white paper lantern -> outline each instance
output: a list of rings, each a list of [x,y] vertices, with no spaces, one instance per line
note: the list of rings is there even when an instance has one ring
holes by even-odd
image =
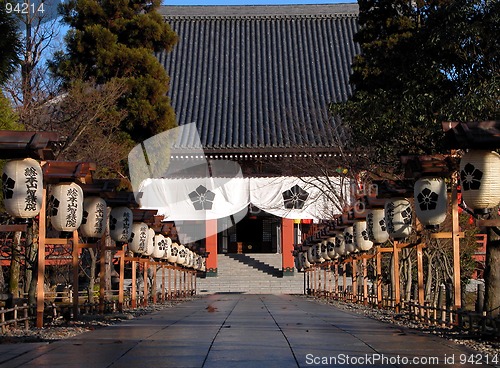
[[[147,243],[153,241],[149,236],[149,228],[147,224],[143,222],[135,222],[132,226],[132,233],[128,245],[128,249],[136,254],[142,255],[146,251],[148,246]]]
[[[359,220],[354,223],[353,227],[354,243],[357,250],[362,251],[366,251],[370,250],[373,246],[373,242],[369,239],[367,229],[367,222],[364,220]]]
[[[165,242],[165,253],[163,257],[164,259],[169,260],[167,259],[171,256],[172,248],[172,241],[170,237],[166,237],[164,238]]]
[[[170,256],[167,259],[168,261],[172,263],[176,263],[177,261],[179,250],[179,246],[176,242],[172,243]]]
[[[355,252],[356,250],[354,243],[354,236],[353,232],[354,232],[353,226],[349,226],[344,229],[344,234],[343,232],[344,238],[345,250],[346,254],[349,254]]]
[[[321,244],[322,243],[317,243],[312,247],[314,248],[314,252],[315,262],[317,263],[321,263],[325,261],[323,257],[322,259]]]
[[[306,250],[307,252],[307,258],[309,262],[313,264],[316,262],[315,251],[314,247],[313,245],[309,245]]]
[[[330,259],[328,252],[328,244],[327,240],[323,240],[320,245],[321,249],[321,257],[326,261],[332,260]]]
[[[294,257],[294,264],[295,268],[299,271],[302,271],[303,269],[302,261],[300,253],[296,253],[296,255]]]
[[[347,255],[346,254],[346,249],[345,245],[344,236],[343,232],[340,232],[335,235],[335,252],[341,256]]]
[[[373,242],[377,244],[381,244],[386,242],[389,238],[389,234],[387,230],[385,219],[385,210],[382,208],[375,208],[368,210],[366,219],[367,225],[367,231],[369,239]]]
[[[447,213],[447,191],[444,179],[438,178],[425,177],[416,181],[414,188],[414,199],[416,216],[423,225],[428,228],[433,228],[445,221]]]
[[[142,255],[145,256],[150,256],[153,254],[154,250],[154,240],[155,232],[152,228],[148,227],[148,240],[146,243],[146,248]]]
[[[389,236],[395,239],[402,239],[410,236],[412,229],[412,210],[410,202],[405,198],[392,198],[394,199],[387,200],[385,204],[385,219]]]
[[[331,237],[327,239],[327,253],[328,257],[332,260],[337,258],[340,256],[336,253],[335,248],[335,237]]]
[[[106,201],[102,198],[95,196],[84,198],[83,207],[83,217],[82,222],[79,229],[81,236],[86,237],[97,238],[101,238],[104,234],[106,230],[107,210],[107,206]]]
[[[487,209],[492,208],[498,205],[500,201],[500,155],[494,151],[478,150],[470,150],[461,157],[460,164],[460,177],[462,197],[466,205],[478,213],[484,213]]]
[[[50,195],[48,203],[51,224],[54,229],[58,231],[74,231],[80,226],[83,218],[83,191],[80,186],[75,183],[62,183],[54,185],[51,189]]]
[[[38,215],[41,209],[43,197],[43,173],[40,165],[36,160],[29,158],[9,161],[4,166],[2,178],[3,186],[3,196],[5,209],[10,216],[17,218],[32,218]]]
[[[187,251],[184,245],[180,244],[182,245],[179,245],[179,250],[177,255],[177,259],[176,263],[179,265],[184,265],[186,262],[187,255]]]
[[[300,253],[301,255],[301,262],[304,268],[305,269],[309,269],[311,266],[311,264],[308,259],[307,253],[308,252],[304,251]]]
[[[164,257],[165,251],[165,243],[164,236],[161,234],[157,234],[153,237],[154,241],[153,251],[151,255],[153,258],[160,259]]]
[[[132,232],[133,214],[132,210],[124,206],[119,206],[121,207],[116,207],[111,210],[109,218],[109,225],[110,237],[114,240],[118,242],[128,242],[131,236]]]

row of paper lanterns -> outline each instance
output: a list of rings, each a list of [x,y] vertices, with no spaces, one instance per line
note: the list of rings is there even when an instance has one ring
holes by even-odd
[[[366,210],[366,220],[355,220],[353,226],[348,226],[342,231],[335,231],[333,237],[310,246],[296,255],[296,264],[298,269],[310,267],[314,263],[319,263],[335,259],[355,252],[366,251],[372,248],[374,244],[382,244],[390,238],[397,239],[405,239],[411,234],[413,213],[410,201],[405,198],[388,199],[383,208],[375,208]],[[496,206],[500,203],[500,155],[494,151],[472,150],[464,154],[460,161],[460,181],[462,198],[467,207],[478,213],[483,213]],[[448,210],[447,186],[445,180],[440,177],[423,177],[416,181],[414,188],[414,202],[415,214],[421,224],[428,228],[434,228],[440,225],[446,218]]]
[[[96,196],[84,198],[83,190],[79,185],[73,182],[52,185],[48,198],[48,218],[53,229],[62,232],[70,232],[78,229],[81,237],[100,238],[105,234],[108,216],[108,210],[106,202],[103,198]],[[133,211],[125,206],[113,207],[109,214],[109,234],[112,239],[118,242],[128,243],[130,250],[137,254],[165,260],[184,266],[201,270],[204,268],[204,258],[198,255],[183,245],[172,243],[170,239],[156,233],[144,223],[133,223]],[[29,158],[8,161],[4,167],[2,178],[5,210],[14,218],[34,218],[40,213],[43,196],[43,175],[41,167],[38,161]]]

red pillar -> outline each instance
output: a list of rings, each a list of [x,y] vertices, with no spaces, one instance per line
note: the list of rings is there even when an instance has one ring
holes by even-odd
[[[206,220],[206,252],[209,252],[208,258],[206,260],[206,277],[213,277],[217,276],[217,230],[217,219],[211,220]]]
[[[294,271],[294,258],[292,252],[294,249],[294,223],[293,219],[282,218],[281,236],[282,252],[282,265],[283,275],[288,276],[293,275]]]

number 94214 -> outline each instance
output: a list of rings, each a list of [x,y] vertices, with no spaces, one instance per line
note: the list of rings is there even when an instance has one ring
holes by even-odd
[[[44,5],[43,1],[38,4],[31,3],[27,2],[19,3],[5,2],[5,9],[8,14],[26,15],[30,14],[33,15],[36,13],[41,16],[44,12]]]

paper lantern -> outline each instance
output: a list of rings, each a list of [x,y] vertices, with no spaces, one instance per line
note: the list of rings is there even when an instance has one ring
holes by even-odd
[[[500,182],[499,178],[500,168],[500,155],[494,151],[478,150],[471,150],[464,154],[460,161],[460,177],[462,197],[466,205],[477,213],[485,213],[489,209],[498,205],[500,201]]]
[[[301,257],[301,262],[305,270],[311,267],[311,264],[308,259],[307,253],[308,252],[304,251],[300,253]]]
[[[446,220],[447,210],[447,191],[444,179],[438,178],[425,177],[416,181],[414,188],[414,193],[415,213],[420,222],[427,228],[434,228]]]
[[[307,247],[307,258],[310,263],[314,264],[316,261],[314,245],[313,247],[312,245]]]
[[[179,265],[183,265],[186,263],[187,251],[184,245],[179,245],[179,249],[178,251],[176,263]]]
[[[385,210],[382,208],[376,208],[368,210],[366,219],[367,225],[367,231],[369,239],[373,242],[377,244],[381,244],[386,242],[389,238],[389,234],[387,231],[385,219]]]
[[[332,260],[338,258],[339,255],[336,253],[335,248],[335,237],[331,237],[326,240],[327,244],[327,253],[328,257]]]
[[[321,257],[326,261],[332,260],[331,259],[328,254],[328,244],[327,240],[323,240],[320,245],[321,253]]]
[[[173,263],[177,262],[177,259],[179,250],[179,246],[178,244],[174,242],[171,246],[171,252],[167,259],[169,262]]]
[[[344,234],[341,232],[340,232],[335,235],[335,252],[341,256],[347,255],[346,254],[346,250],[344,238]]]
[[[119,206],[121,207],[116,207],[111,210],[109,218],[109,225],[110,237],[114,240],[118,242],[128,242],[131,236],[132,232],[133,215],[132,210],[124,206]]]
[[[354,244],[357,250],[362,251],[366,251],[370,250],[373,246],[373,242],[369,239],[367,229],[367,222],[364,220],[360,220],[355,222],[353,226]]]
[[[296,253],[294,257],[294,264],[295,268],[299,271],[302,271],[303,269],[302,261],[301,259],[301,255],[300,253]]]
[[[354,243],[354,241],[353,226],[349,226],[344,229],[344,234],[343,232],[344,238],[345,250],[346,254],[349,254],[355,252],[356,250]]]
[[[137,222],[132,224],[132,233],[128,245],[128,249],[133,252],[137,254],[142,254],[146,251],[148,247],[147,243],[153,241],[153,239],[149,237],[149,229],[148,225],[143,222]]]
[[[154,244],[153,249],[151,256],[156,259],[160,259],[164,257],[165,251],[165,243],[164,236],[161,234],[156,234],[153,239],[154,239],[153,244]]]
[[[317,243],[312,247],[314,248],[313,253],[314,251],[315,262],[317,263],[321,263],[325,261],[323,257],[322,256],[321,247],[321,243]]]
[[[75,183],[62,183],[54,185],[51,189],[48,205],[51,225],[56,231],[75,231],[80,225],[83,218],[83,191],[80,186]]]
[[[170,237],[166,237],[164,238],[165,242],[165,253],[163,257],[164,259],[169,260],[167,259],[171,256],[172,246],[172,241]]]
[[[106,230],[107,210],[107,205],[105,200],[101,198],[96,196],[84,198],[83,205],[83,218],[79,230],[81,236],[86,237],[97,238],[101,238],[104,234]]]
[[[40,165],[36,160],[29,158],[19,160],[12,160],[7,162],[4,167],[2,176],[4,205],[7,213],[13,217],[18,218],[32,218],[38,215],[41,209],[43,197],[43,173]]]
[[[386,201],[385,206],[385,219],[389,236],[395,239],[402,239],[410,236],[412,229],[412,210],[410,202],[404,198],[395,198]]]
[[[143,253],[142,255],[145,256],[150,256],[153,254],[154,248],[154,240],[155,232],[152,228],[148,227],[148,238],[147,236],[148,241],[146,243],[146,248]]]

